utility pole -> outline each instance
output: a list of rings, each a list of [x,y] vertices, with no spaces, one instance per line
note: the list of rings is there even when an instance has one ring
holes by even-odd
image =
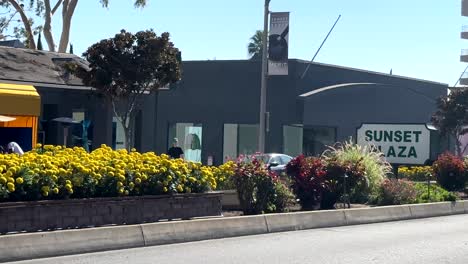
[[[262,72],[260,100],[260,111],[259,126],[258,147],[258,151],[263,154],[265,151],[266,123],[266,107],[267,89],[268,67],[268,50],[267,52],[268,46],[267,44],[268,40],[268,33],[269,11],[269,6],[270,0],[265,0],[264,19],[264,27],[262,40],[263,44],[262,55]]]

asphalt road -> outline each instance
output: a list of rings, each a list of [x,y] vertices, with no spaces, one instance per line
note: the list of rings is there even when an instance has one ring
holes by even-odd
[[[302,263],[318,263],[322,264],[335,263],[357,264],[370,263],[395,263],[402,264],[409,263],[440,264],[444,263],[457,264],[468,264],[468,215],[453,216],[366,225],[319,229],[224,239],[169,245],[70,256],[37,260],[25,261],[15,263],[29,263],[42,264],[59,263],[76,264],[80,263],[119,264],[166,263],[170,264],[203,263]]]

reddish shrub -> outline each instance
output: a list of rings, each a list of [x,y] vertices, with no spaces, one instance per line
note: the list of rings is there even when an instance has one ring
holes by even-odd
[[[348,197],[354,201],[359,199],[364,200],[363,198],[359,197],[362,187],[366,187],[365,169],[362,162],[353,163],[349,161],[341,161],[334,158],[326,160],[326,187],[327,193],[323,196],[321,204],[321,209],[332,209],[337,200],[344,194],[344,188],[346,188]],[[347,177],[345,183],[344,179],[345,174]]]
[[[433,170],[436,175],[436,180],[441,186],[449,191],[455,191],[464,189],[468,177],[465,166],[464,161],[459,157],[449,153],[445,153],[440,155],[433,165]]]
[[[319,206],[323,192],[326,188],[325,178],[326,174],[325,167],[321,159],[313,157],[307,157],[300,155],[289,162],[286,167],[286,171],[293,179],[292,187],[303,209],[313,209]]]
[[[330,159],[326,161],[315,157],[305,157],[301,155],[290,161],[286,168],[287,174],[293,178],[293,190],[299,200],[303,209],[315,209],[319,207],[322,209],[332,209],[339,198],[343,195],[344,185],[344,175],[347,175],[346,182],[346,188],[353,196],[353,191],[359,183],[365,183],[365,171],[361,162],[353,163],[340,161],[336,159]]]
[[[385,179],[382,183],[379,188],[374,202],[378,205],[397,205],[415,203],[417,196],[417,191],[413,183],[413,182],[405,180],[389,179]]]
[[[291,199],[291,194],[288,188],[278,179],[277,175],[269,171],[264,163],[254,157],[240,157],[235,164],[234,174],[232,178],[233,182],[236,187],[241,206],[245,214],[255,214],[275,212],[281,212],[285,211],[287,206]]]

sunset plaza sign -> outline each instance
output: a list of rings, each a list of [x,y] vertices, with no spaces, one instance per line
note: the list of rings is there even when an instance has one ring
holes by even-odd
[[[357,130],[357,144],[365,146],[366,145],[372,145],[378,148],[384,155],[388,162],[395,164],[424,164],[430,157],[430,131],[425,124],[364,124],[359,128]]]

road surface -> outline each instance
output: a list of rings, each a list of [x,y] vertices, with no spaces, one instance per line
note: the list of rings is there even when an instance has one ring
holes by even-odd
[[[46,259],[25,261],[16,263],[45,264],[56,263],[79,264],[91,263],[108,264],[149,264],[158,263],[171,264],[204,263],[211,264],[228,263],[302,263],[318,263],[322,264],[335,263],[357,264],[374,263],[382,264],[391,263],[404,264],[409,263],[440,264],[444,263],[457,264],[468,264],[468,215],[452,216],[376,224],[330,228],[242,237],[178,244],[78,255]]]

